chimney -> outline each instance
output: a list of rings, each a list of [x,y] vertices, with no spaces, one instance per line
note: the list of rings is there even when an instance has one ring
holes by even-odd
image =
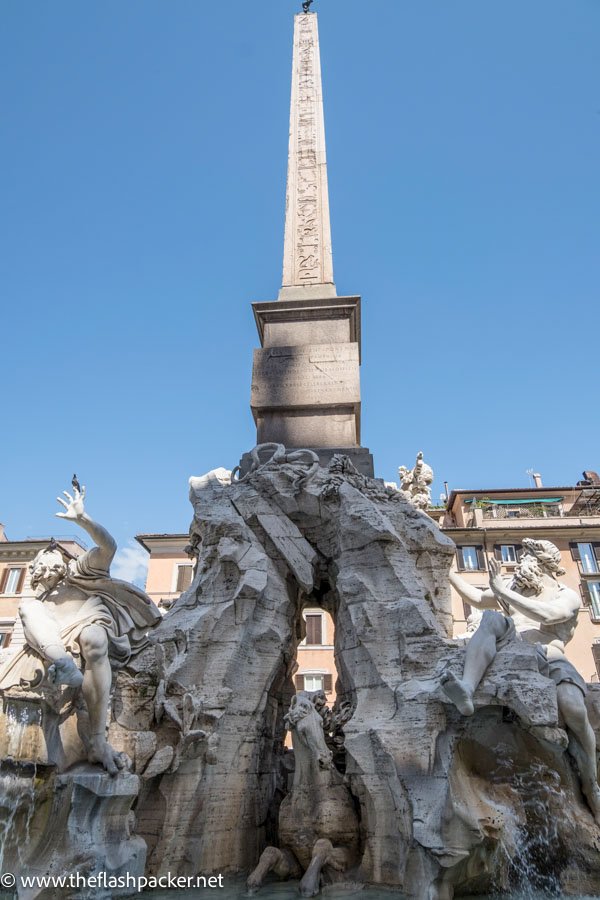
[[[542,477],[540,473],[535,473],[535,471],[532,475],[534,482],[535,487],[538,488],[543,488]]]

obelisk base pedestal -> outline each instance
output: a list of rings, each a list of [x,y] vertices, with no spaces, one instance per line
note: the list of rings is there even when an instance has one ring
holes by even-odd
[[[328,466],[331,459],[335,454],[342,454],[348,457],[359,472],[368,477],[374,478],[374,466],[373,457],[368,448],[362,447],[318,448],[313,447],[305,448],[296,448],[288,447],[287,450],[291,452],[295,449],[311,449],[318,455],[321,466],[325,468]],[[252,455],[248,452],[243,454],[240,461],[240,477],[244,477],[250,470],[252,463]]]

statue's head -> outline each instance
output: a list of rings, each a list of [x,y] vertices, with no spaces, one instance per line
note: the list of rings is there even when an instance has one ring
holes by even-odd
[[[561,564],[561,555],[560,551],[556,545],[549,541],[524,538],[523,545],[526,551],[526,555],[530,555],[535,558],[544,572],[554,577],[566,574]]]
[[[513,579],[513,587],[520,593],[526,592],[541,593],[544,585],[544,572],[535,556],[528,554],[521,559],[514,572]]]
[[[30,565],[29,569],[31,576],[31,587],[38,593],[42,593],[55,587],[61,582],[67,573],[67,565],[63,556],[57,545],[54,542],[46,548],[38,553]]]

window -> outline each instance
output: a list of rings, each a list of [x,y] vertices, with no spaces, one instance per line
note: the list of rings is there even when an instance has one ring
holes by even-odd
[[[475,571],[485,569],[485,566],[482,547],[471,546],[457,547],[458,566],[459,570],[466,571]]]
[[[0,649],[8,647],[10,643],[12,634],[10,631],[0,631]]]
[[[577,547],[583,573],[589,574],[593,574],[599,571],[594,549],[591,543],[578,543]]]
[[[333,676],[329,673],[306,673],[295,676],[296,689],[299,691],[303,690],[311,692],[322,690],[326,693],[332,692],[333,688]]]
[[[304,674],[304,689],[308,691],[316,691],[323,690],[324,684],[324,680],[323,675],[309,674]]]
[[[596,639],[592,644],[592,652],[598,675],[600,678],[600,642]]]
[[[500,549],[502,562],[506,564],[518,563],[517,550],[516,546],[512,545],[501,545]]]
[[[319,613],[317,614],[306,614],[306,645],[319,645],[323,644],[323,616]]]
[[[177,571],[176,592],[182,592],[188,589],[192,582],[192,566],[187,564],[177,566]]]
[[[24,568],[10,568],[5,570],[2,581],[2,593],[9,594],[16,594],[21,592],[24,580],[25,570]]]
[[[587,587],[591,609],[592,617],[595,620],[600,621],[600,580],[591,580],[587,582]]]

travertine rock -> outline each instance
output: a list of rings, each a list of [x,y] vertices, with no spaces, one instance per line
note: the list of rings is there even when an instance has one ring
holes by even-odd
[[[407,502],[400,493],[358,473],[347,459],[336,455],[327,470],[281,454],[237,482],[211,475],[192,481],[193,531],[202,536],[194,582],[157,628],[153,647],[120,676],[114,703],[123,705],[112,728],[126,733],[127,707],[132,703],[134,731],[144,718],[131,690],[131,678],[152,696],[152,721],[144,727],[155,734],[157,769],[147,768],[137,808],[138,830],[149,846],[149,871],[250,873],[267,845],[279,847],[279,806],[289,790],[289,754],[283,750],[284,715],[295,692],[291,680],[303,606],[322,606],[335,618],[339,700],[355,710],[345,725],[345,784],[355,802],[360,826],[359,850],[346,878],[394,887],[413,897],[432,898],[508,887],[524,873],[545,864],[556,886],[573,891],[573,855],[577,852],[585,882],[600,887],[597,827],[582,797],[557,714],[555,683],[540,674],[534,648],[518,641],[500,651],[475,695],[475,716],[462,718],[439,685],[443,671],[462,672],[465,646],[449,638],[451,623],[448,572],[454,547],[428,516]],[[549,850],[541,855],[533,844],[542,834]],[[171,754],[168,770],[158,773]],[[569,805],[568,822],[560,812]]]

